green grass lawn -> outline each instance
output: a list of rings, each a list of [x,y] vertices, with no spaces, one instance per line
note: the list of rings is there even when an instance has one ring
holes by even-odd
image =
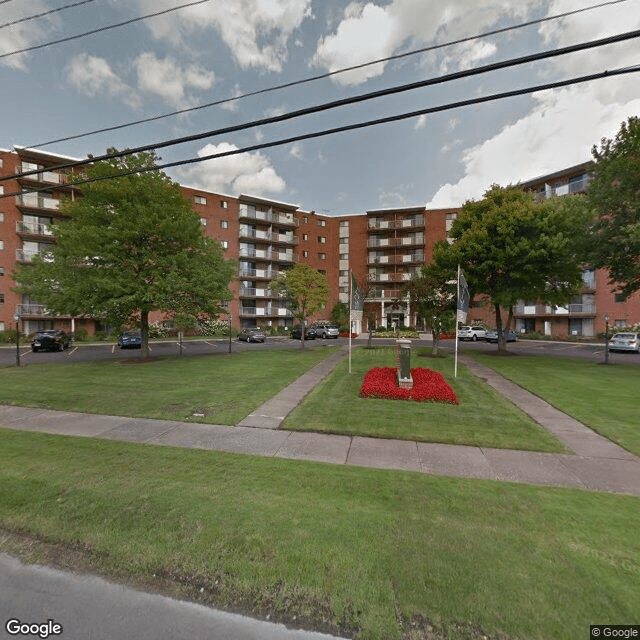
[[[466,354],[541,397],[554,406],[636,455],[640,457],[640,367],[618,363],[606,365],[598,364],[585,359],[518,355],[513,357],[498,357],[468,350]]]
[[[210,356],[174,357],[143,363],[136,359],[128,363],[99,361],[76,363],[34,364],[22,368],[8,367],[0,368],[0,403],[102,414],[153,418],[182,421],[187,420],[226,425],[234,425],[287,385],[335,351],[334,347],[320,349],[260,351]],[[193,418],[194,413],[204,414],[203,418]]]
[[[636,497],[339,466],[49,435],[0,429],[0,548],[35,561],[53,559],[56,564],[100,572],[143,587],[280,620],[345,633],[363,640],[433,638],[571,640],[588,637],[590,623],[637,623],[640,584],[640,500]],[[426,635],[428,621],[440,634]]]
[[[555,452],[567,451],[558,440],[480,380],[468,372],[464,366],[459,366],[458,377],[454,379],[454,363],[452,358],[430,358],[412,354],[411,366],[429,368],[441,372],[455,391],[460,401],[459,405],[425,402],[360,398],[358,394],[364,376],[371,367],[395,366],[395,348],[380,347],[370,350],[362,348],[352,351],[352,375],[348,374],[348,361],[342,362],[327,379],[312,392],[298,408],[287,417],[282,428],[294,430],[313,431],[501,448]]]

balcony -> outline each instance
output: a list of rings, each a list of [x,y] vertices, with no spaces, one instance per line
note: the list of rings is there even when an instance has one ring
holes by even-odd
[[[73,317],[68,314],[56,314],[47,309],[44,305],[31,303],[27,304],[17,304],[15,313],[22,319],[31,319],[48,317],[65,318]]]
[[[274,293],[271,289],[267,289],[251,288],[241,287],[239,293],[239,297],[244,298],[275,298],[279,297],[279,293]]]
[[[292,317],[291,311],[283,307],[273,306],[266,307],[240,307],[239,313],[241,317]]]
[[[16,204],[21,207],[33,209],[58,210],[61,202],[57,199],[43,196],[37,193],[24,193],[16,196]]]
[[[277,276],[279,272],[275,270],[269,269],[256,269],[240,267],[239,272],[239,276],[241,279],[245,279],[249,278],[254,279],[262,279],[271,280]]]
[[[570,304],[563,306],[539,305],[519,305],[514,308],[514,317],[557,317],[561,316],[570,317],[595,317],[597,314],[596,309],[596,305],[591,302],[586,304]]]
[[[239,220],[250,220],[283,226],[297,227],[298,222],[294,215],[285,213],[275,212],[271,209],[265,211],[257,210],[254,207],[241,204],[239,212]]]
[[[53,233],[49,225],[36,223],[30,223],[19,221],[16,224],[16,233],[23,235],[46,237],[52,237]]]
[[[376,289],[369,291],[365,299],[367,301],[390,301],[394,300],[399,299],[400,295],[400,289]]]
[[[63,173],[59,173],[50,171],[39,171],[39,172],[28,176],[24,176],[21,180],[28,180],[36,182],[59,185],[67,184],[67,175]],[[34,170],[35,167],[27,165],[23,165],[19,166],[19,173],[25,173]]]
[[[382,273],[378,274],[369,274],[367,278],[369,282],[406,282],[411,280],[412,274],[410,273]]]
[[[370,236],[367,243],[368,248],[409,246],[416,245],[424,245],[425,239],[424,234],[413,234],[408,236],[395,237],[391,238],[383,238],[376,236]]]
[[[370,219],[368,223],[369,229],[384,230],[407,229],[424,227],[425,223],[424,216],[417,216],[414,218],[405,218],[394,220],[386,220]]]

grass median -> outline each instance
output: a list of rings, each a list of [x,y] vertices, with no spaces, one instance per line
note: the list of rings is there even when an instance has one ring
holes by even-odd
[[[372,349],[359,348],[352,352],[352,373],[348,374],[348,361],[343,361],[285,420],[283,427],[287,429],[478,446],[551,452],[566,452],[564,446],[552,435],[462,366],[458,370],[458,377],[454,379],[454,361],[450,356],[439,358],[424,357],[416,353],[412,354],[411,366],[429,368],[441,372],[459,397],[460,405],[359,397],[359,389],[366,372],[373,367],[395,366],[395,349],[391,347],[380,347]]]
[[[20,368],[10,367],[0,368],[0,403],[90,413],[234,425],[290,383],[334,352],[336,347],[247,352],[209,356],[173,357],[144,362],[137,360],[123,361],[35,364]]]
[[[638,404],[638,389],[640,385],[640,367],[621,363],[605,365],[578,358],[566,358],[518,355],[513,357],[500,357],[476,351],[467,351],[466,354],[544,399],[560,410],[570,415],[597,432],[615,442],[635,455],[640,457],[640,410]]]
[[[425,639],[572,639],[588,636],[590,622],[637,623],[637,604],[640,599],[640,499],[635,497],[338,466],[49,435],[0,429],[0,548],[37,561],[98,572],[141,587],[259,616],[339,633],[362,640]]]

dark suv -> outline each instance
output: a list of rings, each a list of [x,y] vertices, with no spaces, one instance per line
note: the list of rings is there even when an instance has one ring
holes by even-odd
[[[316,336],[316,332],[315,328],[307,326],[305,329],[305,340],[315,340]],[[301,339],[302,329],[301,325],[296,325],[293,329],[291,335],[291,339]]]
[[[43,330],[36,333],[33,338],[31,344],[32,351],[35,352],[42,350],[53,351],[62,351],[68,347],[70,343],[70,338],[63,330]]]

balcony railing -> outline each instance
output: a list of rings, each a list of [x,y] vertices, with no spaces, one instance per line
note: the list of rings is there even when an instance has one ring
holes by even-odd
[[[369,282],[405,282],[410,280],[413,274],[409,273],[381,273],[379,274],[368,274],[368,278],[367,278]]]
[[[52,315],[50,311],[46,309],[44,305],[30,303],[28,304],[18,304],[16,307],[16,315],[21,317],[30,316],[47,316]]]
[[[570,304],[562,306],[540,305],[519,305],[514,308],[514,315],[519,316],[569,316],[573,315],[592,316],[596,316],[596,305],[592,303],[584,304]]]
[[[24,179],[53,184],[67,184],[67,175],[62,173],[58,173],[50,171],[43,171],[24,177]],[[21,165],[19,169],[20,173],[32,171],[33,169],[27,165]]]
[[[24,194],[20,194],[16,196],[16,203],[20,206],[40,209],[59,210],[60,201],[56,199],[48,197],[45,197],[37,193],[26,193]]]
[[[425,239],[423,234],[412,234],[414,235],[394,238],[389,238],[369,237],[367,244],[368,248],[385,247],[390,247],[407,246],[424,244]]]
[[[53,236],[53,232],[48,224],[31,223],[20,221],[16,222],[16,233],[44,236]]]
[[[423,227],[425,223],[423,216],[418,216],[414,218],[406,218],[395,220],[382,220],[370,219],[368,225],[369,229],[389,230],[396,229],[416,228]]]
[[[283,307],[273,306],[267,307],[240,307],[240,316],[251,317],[292,317],[292,314],[290,310]]]
[[[389,301],[397,299],[400,297],[400,289],[377,289],[377,288],[369,291],[366,297],[366,301]]]
[[[239,272],[239,278],[244,278],[272,279],[276,277],[279,272],[275,270],[267,269],[255,269],[240,267]]]
[[[242,287],[239,292],[239,297],[252,298],[263,298],[278,297],[278,294],[269,289],[250,288]]]
[[[287,226],[297,226],[298,222],[294,215],[275,212],[271,209],[264,211],[255,210],[254,208],[240,205],[239,215],[239,219],[247,219]]]

